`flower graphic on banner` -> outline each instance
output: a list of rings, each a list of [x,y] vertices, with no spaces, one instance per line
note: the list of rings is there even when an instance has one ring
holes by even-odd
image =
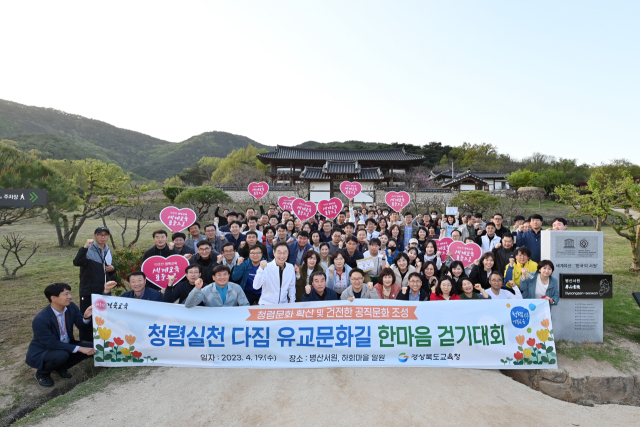
[[[97,334],[93,339],[103,339],[103,344],[96,344],[97,351],[93,358],[97,362],[105,362],[120,363],[124,362],[143,363],[145,359],[149,362],[153,362],[158,359],[150,356],[143,357],[143,353],[135,349],[136,336],[132,335],[125,335],[124,340],[120,337],[114,337],[112,341],[108,341],[112,334],[112,330],[101,326],[94,330]],[[104,319],[96,318],[96,323],[103,325],[106,323]],[[129,347],[123,347],[126,341]]]
[[[548,344],[554,341],[553,334],[553,330],[547,329],[551,324],[549,318],[545,318],[540,322],[544,329],[535,330],[535,336],[526,337],[525,335],[516,335],[515,340],[518,345],[517,351],[513,354],[515,361],[513,361],[513,365],[553,365],[557,363],[557,355],[554,351],[554,347]],[[511,362],[511,358],[508,357],[504,359],[500,359],[503,364],[507,364]],[[531,335],[534,331],[528,327],[527,333]],[[523,347],[526,341],[527,347]]]

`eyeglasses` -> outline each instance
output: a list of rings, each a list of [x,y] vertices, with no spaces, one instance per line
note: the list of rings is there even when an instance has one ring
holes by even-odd
[[[354,281],[363,281],[364,279],[364,277],[360,276],[361,277],[353,276],[349,279],[353,282]]]
[[[262,251],[258,252],[254,251],[255,252],[250,252],[250,255],[262,255]]]
[[[211,247],[207,247],[209,246],[205,247],[202,247],[198,248],[198,251],[206,252],[211,251]]]

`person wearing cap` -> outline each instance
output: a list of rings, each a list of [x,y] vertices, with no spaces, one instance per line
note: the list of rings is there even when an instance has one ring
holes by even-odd
[[[309,242],[309,233],[303,230],[298,233],[297,240],[289,244],[289,254],[288,261],[289,263],[299,267],[303,264],[303,259],[306,252],[313,249],[312,245]]]
[[[420,242],[419,241],[417,238],[412,238],[409,240],[409,244],[405,249],[407,250],[411,248],[418,248]]]
[[[541,262],[541,235],[543,219],[541,215],[535,214],[530,217],[530,223],[531,229],[527,231],[517,233],[516,243],[517,247],[521,247],[526,246],[531,252],[530,259],[537,263]]]
[[[112,280],[116,280],[116,276],[115,269],[112,264],[112,255],[110,249],[107,244],[111,233],[107,227],[98,227],[94,232],[93,239],[88,239],[83,247],[79,249],[76,256],[73,261],[73,265],[80,268],[80,284],[79,288],[80,304],[80,311],[84,312],[92,305],[91,294],[101,294],[104,292],[106,283]],[[92,342],[93,338],[92,331],[82,329],[80,332],[80,340]]]
[[[181,232],[177,232],[172,234],[172,242],[174,243],[174,247],[177,253],[184,256],[189,255],[194,255],[196,250],[190,245],[185,245],[186,238],[185,234]]]

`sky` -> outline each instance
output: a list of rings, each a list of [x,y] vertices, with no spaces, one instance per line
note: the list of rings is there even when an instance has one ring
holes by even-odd
[[[422,145],[436,140],[448,145],[489,143],[519,159],[536,151],[591,164],[621,158],[640,164],[640,2],[636,1],[384,1],[290,0],[72,2],[60,0],[0,2],[2,61],[0,68],[0,98],[28,105],[55,108],[175,142],[205,132],[217,130],[243,135],[267,145],[293,145],[311,140],[323,142],[354,140]]]

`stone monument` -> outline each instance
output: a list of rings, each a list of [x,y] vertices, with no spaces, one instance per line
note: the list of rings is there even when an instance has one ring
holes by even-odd
[[[595,231],[563,231],[543,230],[541,237],[541,259],[549,259],[553,262],[555,267],[553,275],[559,282],[560,286],[561,298],[557,306],[552,306],[551,312],[554,335],[557,340],[603,342],[603,296],[597,295],[582,296],[577,298],[563,298],[563,290],[560,281],[560,274],[599,275],[603,273],[603,233]]]

